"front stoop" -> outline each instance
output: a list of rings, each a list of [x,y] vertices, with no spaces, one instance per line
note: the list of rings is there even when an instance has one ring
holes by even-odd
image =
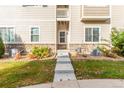
[[[71,63],[71,60],[70,60],[68,51],[58,51],[57,56],[57,62],[55,70],[54,81],[55,82],[63,81],[68,80],[76,80],[76,77],[75,76],[73,67]]]

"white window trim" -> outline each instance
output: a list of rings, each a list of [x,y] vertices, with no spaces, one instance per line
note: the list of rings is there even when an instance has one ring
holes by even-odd
[[[14,33],[14,42],[7,42],[3,41],[4,44],[14,44],[16,41],[16,29],[15,25],[0,25],[0,28],[4,27],[7,28],[12,27],[14,32],[13,35]]]
[[[30,26],[29,29],[29,40],[30,42],[28,43],[35,44],[42,42],[41,41],[41,32],[40,34],[41,30],[40,32],[40,26]],[[31,39],[31,28],[35,27],[33,28],[37,27],[39,30],[39,41],[37,42],[32,42]]]
[[[85,26],[84,29],[84,43],[89,44],[97,44],[101,43],[101,26]],[[85,39],[85,29],[87,28],[99,28],[99,42],[86,42]]]

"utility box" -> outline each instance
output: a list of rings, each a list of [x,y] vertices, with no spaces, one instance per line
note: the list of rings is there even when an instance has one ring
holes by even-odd
[[[12,49],[10,49],[10,53],[8,54],[12,57],[15,57],[16,53],[18,53],[18,49],[14,48]]]
[[[99,50],[97,49],[95,49],[93,50],[91,55],[94,56],[100,56],[101,54]]]

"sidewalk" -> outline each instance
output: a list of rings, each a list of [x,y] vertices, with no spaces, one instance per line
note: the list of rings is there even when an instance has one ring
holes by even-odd
[[[90,79],[86,80],[78,80],[68,81],[56,82],[45,84],[41,84],[29,86],[23,87],[24,88],[124,88],[124,80],[120,79]]]

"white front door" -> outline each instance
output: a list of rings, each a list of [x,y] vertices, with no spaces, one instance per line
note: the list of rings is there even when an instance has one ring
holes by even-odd
[[[58,34],[58,43],[57,48],[60,49],[67,49],[67,31],[59,31]]]

